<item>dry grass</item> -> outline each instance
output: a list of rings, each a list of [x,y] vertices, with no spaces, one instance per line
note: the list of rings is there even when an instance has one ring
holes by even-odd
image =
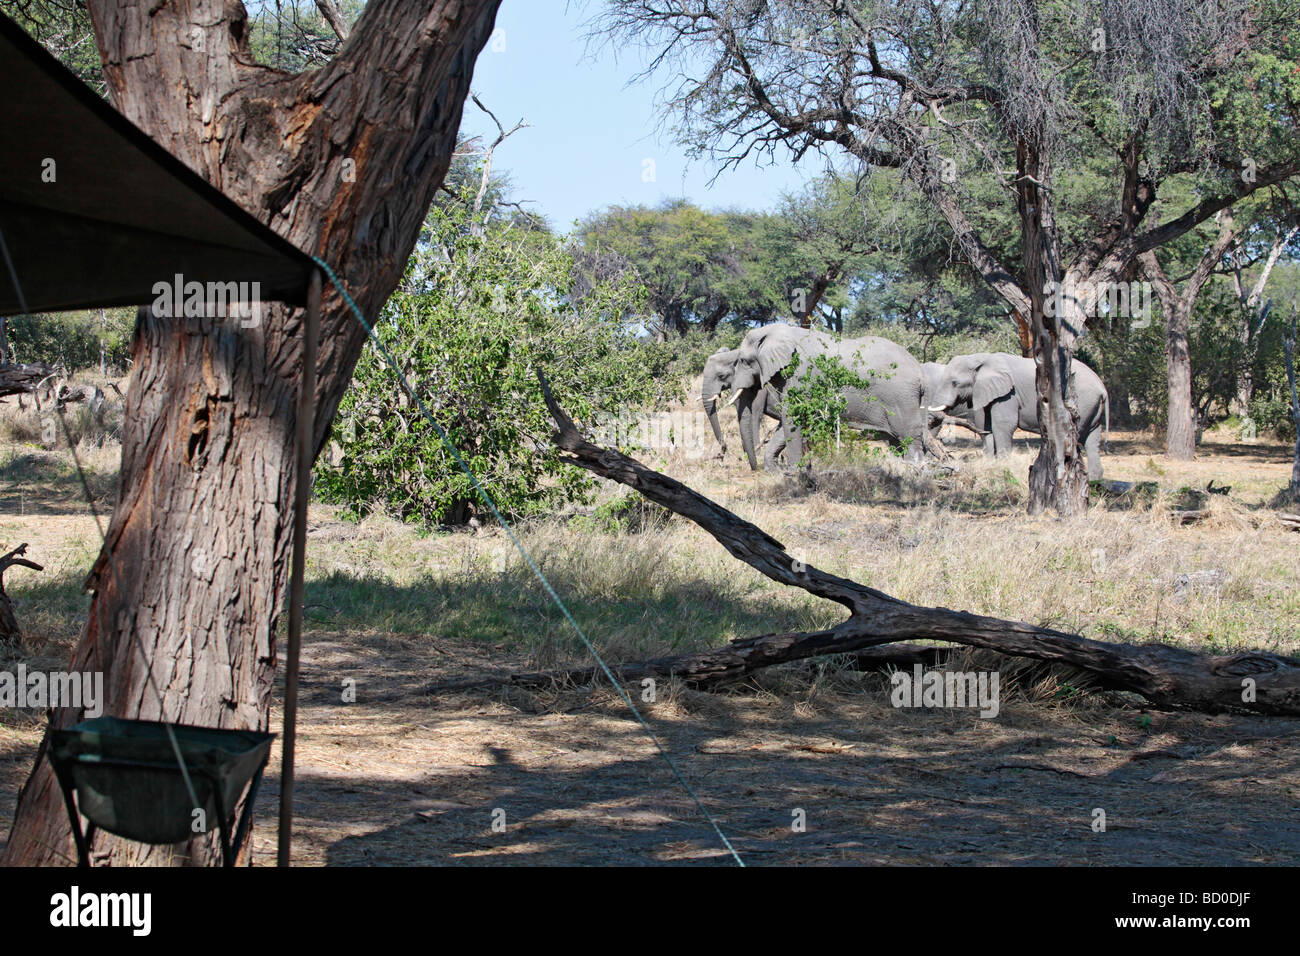
[[[69,403],[59,411],[48,401],[41,411],[29,395],[20,405],[17,395],[0,400],[0,444],[68,449],[70,439],[82,455],[100,453],[107,445],[111,455],[120,443],[123,411],[123,402],[110,395],[97,417],[84,403]]]

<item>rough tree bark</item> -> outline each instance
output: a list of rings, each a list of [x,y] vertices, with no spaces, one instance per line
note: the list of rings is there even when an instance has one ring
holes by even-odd
[[[741,640],[721,649],[617,667],[623,679],[675,675],[703,685],[740,677],[771,664],[918,639],[945,641],[1082,668],[1099,677],[1103,687],[1136,691],[1158,705],[1208,711],[1246,710],[1269,714],[1300,715],[1300,660],[1259,652],[1209,657],[1166,645],[1137,646],[1096,641],[1048,628],[947,609],[911,605],[878,590],[825,572],[791,557],[779,541],[685,485],[622,454],[586,442],[542,382],[546,402],[558,429],[552,438],[570,463],[629,486],[650,500],[698,524],[737,558],[774,580],[844,606],[850,616],[835,628],[816,632],[774,634]],[[517,678],[518,683],[538,683],[534,678],[595,679],[593,668]]]
[[[1166,437],[1166,452],[1169,457],[1178,460],[1191,460],[1195,457],[1198,423],[1192,392],[1192,375],[1189,340],[1191,315],[1200,294],[1222,258],[1241,232],[1241,227],[1235,224],[1229,210],[1219,214],[1219,235],[1198,261],[1180,293],[1162,268],[1154,251],[1143,253],[1138,262],[1157,293],[1166,324],[1166,359],[1168,386],[1168,419]]]
[[[133,343],[136,378],[126,404],[119,499],[103,549],[86,582],[94,597],[71,667],[105,672],[107,714],[234,728],[267,729],[276,655],[276,617],[287,576],[294,481],[295,404],[303,311],[271,305],[257,328],[241,329],[237,320],[158,318],[142,310]],[[371,0],[338,57],[320,69],[294,75],[256,65],[249,46],[247,12],[235,0],[166,0],[149,4],[110,0],[88,0],[112,98],[123,113],[191,167],[301,249],[330,262],[364,313],[374,316],[396,286],[432,198],[449,165],[476,56],[491,34],[499,0]],[[68,822],[43,750],[22,792],[3,863],[50,864],[71,859]],[[329,285],[322,304],[315,440],[319,452],[363,344],[364,333]],[[220,858],[209,837],[178,848],[149,848],[98,836],[95,857],[113,864],[214,863]],[[144,659],[162,693],[161,707],[146,686]],[[67,726],[80,716],[64,710],[54,720]]]
[[[1079,416],[1072,366],[1075,341],[1087,326],[1082,304],[1065,290],[1061,295],[1063,273],[1059,258],[1051,180],[1051,167],[1042,144],[1031,134],[1017,144],[1017,199],[1024,240],[1024,272],[1028,288],[1038,411],[1042,438],[1039,453],[1029,470],[1029,514],[1037,514],[1050,507],[1065,517],[1087,510],[1089,500],[1086,461],[1078,435]]]

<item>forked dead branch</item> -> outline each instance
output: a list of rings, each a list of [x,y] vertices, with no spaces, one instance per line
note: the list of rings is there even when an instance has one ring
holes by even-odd
[[[22,646],[22,634],[12,607],[10,600],[5,591],[3,577],[6,571],[13,566],[19,566],[42,572],[43,566],[24,557],[28,546],[25,542],[0,557],[0,645],[6,645],[13,650]]]
[[[552,395],[543,376],[539,376],[550,413],[558,428],[552,437],[570,463],[634,489],[644,497],[701,526],[735,557],[776,581],[845,606],[850,616],[833,629],[808,633],[771,634],[739,640],[722,649],[625,665],[614,669],[624,680],[676,675],[701,686],[738,678],[763,667],[822,655],[845,653],[901,641],[927,640],[942,641],[1077,667],[1095,676],[1101,688],[1134,691],[1158,706],[1216,712],[1239,710],[1281,715],[1300,715],[1300,660],[1257,651],[1216,657],[1165,645],[1137,645],[1101,642],[1067,632],[943,608],[916,606],[857,582],[833,575],[794,559],[779,541],[691,488],[618,452],[587,442]],[[589,681],[595,676],[590,668],[562,674],[515,676],[515,683],[534,683],[543,678],[563,677]]]

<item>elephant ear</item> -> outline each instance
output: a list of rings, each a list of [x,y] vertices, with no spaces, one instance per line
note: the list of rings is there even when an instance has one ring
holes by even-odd
[[[777,374],[784,370],[789,364],[795,352],[795,337],[788,333],[777,331],[766,336],[759,349],[759,365],[761,382],[765,385]]]
[[[981,366],[976,376],[973,393],[973,407],[982,408],[1014,392],[1014,382],[1009,369],[1003,361],[991,360]]]

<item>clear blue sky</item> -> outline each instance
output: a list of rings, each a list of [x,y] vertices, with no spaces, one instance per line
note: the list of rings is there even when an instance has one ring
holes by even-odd
[[[656,204],[666,198],[685,197],[705,208],[770,209],[784,191],[793,191],[821,169],[821,159],[813,157],[796,170],[784,156],[778,164],[756,169],[752,161],[722,175],[711,189],[707,183],[718,167],[707,159],[690,163],[659,116],[654,102],[663,80],[657,77],[630,87],[627,82],[646,65],[643,50],[587,49],[585,24],[601,7],[601,0],[573,3],[562,0],[505,0],[496,21],[500,32],[478,57],[472,89],[507,129],[522,118],[531,126],[514,134],[496,153],[493,167],[508,172],[518,198],[534,202],[526,207],[547,217],[558,231],[568,231],[574,219],[611,204]],[[466,134],[496,134],[491,120],[471,102],[466,104],[462,131]],[[654,160],[655,182],[643,182],[644,161]]]

